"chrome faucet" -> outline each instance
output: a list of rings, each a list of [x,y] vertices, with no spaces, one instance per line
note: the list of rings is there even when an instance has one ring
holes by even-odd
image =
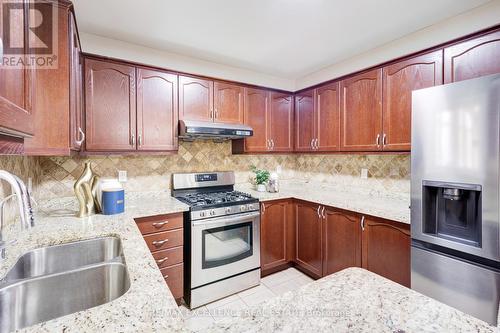
[[[0,260],[5,258],[5,249],[7,245],[7,242],[3,240],[3,228],[5,223],[4,210],[5,203],[9,200],[15,197],[17,200],[22,229],[28,229],[34,226],[34,218],[31,203],[31,196],[24,183],[20,178],[4,170],[0,170],[0,180],[3,180],[10,184],[13,192],[13,194],[5,198],[0,201]]]

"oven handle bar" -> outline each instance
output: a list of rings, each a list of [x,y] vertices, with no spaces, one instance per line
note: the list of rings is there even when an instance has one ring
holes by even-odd
[[[240,214],[230,215],[221,217],[204,219],[202,220],[198,220],[192,221],[192,226],[208,225],[224,223],[226,225],[236,224],[249,219],[253,219],[260,216],[260,211],[255,211],[255,212]]]

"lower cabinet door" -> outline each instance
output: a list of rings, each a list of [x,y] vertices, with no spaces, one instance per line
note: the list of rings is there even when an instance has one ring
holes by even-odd
[[[266,275],[274,272],[273,269],[286,265],[290,260],[289,249],[289,245],[292,240],[290,236],[289,213],[290,201],[273,201],[271,202],[265,202],[261,204],[261,263],[262,275]]]
[[[300,267],[306,270],[312,275],[318,278],[322,277],[322,220],[319,213],[320,207],[316,204],[298,202],[296,205],[296,256],[295,261]]]
[[[361,234],[360,217],[358,214],[330,209],[326,208],[322,214],[324,221],[323,243],[324,247],[323,266],[323,276],[331,274],[350,267],[361,267]]]
[[[175,299],[179,299],[179,298],[183,297],[183,263],[182,263],[164,268],[160,270],[169,288]]]
[[[410,277],[411,273],[410,258],[410,248],[411,242],[409,225],[372,218],[366,218],[363,224],[364,226],[362,233],[362,267],[368,270],[408,287],[410,287]]]

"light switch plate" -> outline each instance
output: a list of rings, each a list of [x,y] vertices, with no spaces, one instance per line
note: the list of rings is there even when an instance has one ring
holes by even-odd
[[[127,171],[121,170],[119,170],[118,173],[118,181],[121,182],[127,182]]]
[[[364,168],[362,168],[361,171],[361,179],[367,179],[368,177],[368,169]]]

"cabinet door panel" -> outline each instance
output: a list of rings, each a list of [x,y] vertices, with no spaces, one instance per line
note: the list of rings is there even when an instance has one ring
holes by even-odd
[[[342,103],[341,106],[342,127],[341,132],[341,149],[345,151],[375,151],[381,149],[382,119],[382,69],[377,69],[345,80],[341,82]]]
[[[340,92],[339,81],[319,88],[317,88],[316,101],[317,128],[318,150],[321,151],[338,151],[340,148]]]
[[[286,94],[272,92],[271,95],[271,103],[269,119],[270,127],[269,137],[272,145],[271,150],[280,152],[289,151],[293,151],[293,96]]]
[[[69,30],[70,58],[69,62],[70,66],[70,142],[70,148],[77,151],[81,150],[82,141],[84,138],[83,113],[83,66],[81,52],[81,48],[79,42],[77,29],[75,19],[72,12],[69,15]]]
[[[270,203],[262,203],[261,216],[261,266],[263,271],[288,263],[287,252],[287,202],[272,202]]]
[[[361,235],[360,218],[357,214],[337,211],[330,209],[325,209],[324,216],[325,216],[324,225],[324,243],[323,276],[331,274],[350,267],[361,267]]]
[[[448,83],[461,81],[487,75],[500,73],[500,31],[499,31],[476,38],[448,47],[444,49],[444,82]]]
[[[178,149],[177,134],[178,111],[177,88],[177,75],[164,72],[145,69],[141,68],[137,70],[137,102],[138,150],[150,150],[165,151]]]
[[[309,151],[313,150],[312,142],[316,137],[314,103],[314,90],[308,90],[308,91],[295,95],[295,151]]]
[[[213,121],[213,81],[183,76],[179,76],[179,118],[184,120],[205,121]]]
[[[269,147],[268,142],[268,130],[269,116],[268,112],[269,100],[269,92],[264,90],[249,88],[245,88],[244,95],[244,123],[253,128],[254,133],[252,137],[244,139],[245,152],[267,152]]]
[[[362,248],[363,252],[362,259],[362,267],[410,288],[410,277],[411,273],[410,258],[410,233],[409,226],[394,222],[384,221],[378,219],[366,218],[362,235]]]
[[[34,127],[32,111],[35,77],[35,66],[29,67],[20,66],[15,69],[6,65],[0,65],[0,129],[10,133],[34,135]],[[13,43],[20,40],[24,45],[24,54],[28,54],[28,45],[34,41],[28,38],[29,14],[29,1],[23,1],[23,10],[10,11],[9,15],[10,21],[8,34]],[[3,15],[4,4],[9,1],[0,0],[0,15]],[[6,35],[3,30],[5,25],[0,23],[0,39]],[[5,49],[7,41],[3,40]],[[9,53],[4,56],[9,57]]]
[[[322,237],[322,225],[321,220],[318,214],[318,205],[314,204],[298,203],[296,205],[296,263],[307,270],[318,278],[322,276],[322,247],[321,243]]]
[[[87,137],[86,150],[107,151],[135,150],[136,120],[135,67],[97,60],[86,59],[85,63],[86,81],[86,133]]]
[[[413,90],[421,89],[442,84],[442,50],[423,55],[388,66],[383,69],[383,131],[384,135],[383,140],[383,150],[409,151],[411,147],[411,110],[412,106],[411,99]]]
[[[244,120],[243,117],[244,112],[243,107],[244,100],[243,97],[243,87],[237,85],[219,82],[215,82],[214,85],[215,121],[221,123],[242,124]]]

